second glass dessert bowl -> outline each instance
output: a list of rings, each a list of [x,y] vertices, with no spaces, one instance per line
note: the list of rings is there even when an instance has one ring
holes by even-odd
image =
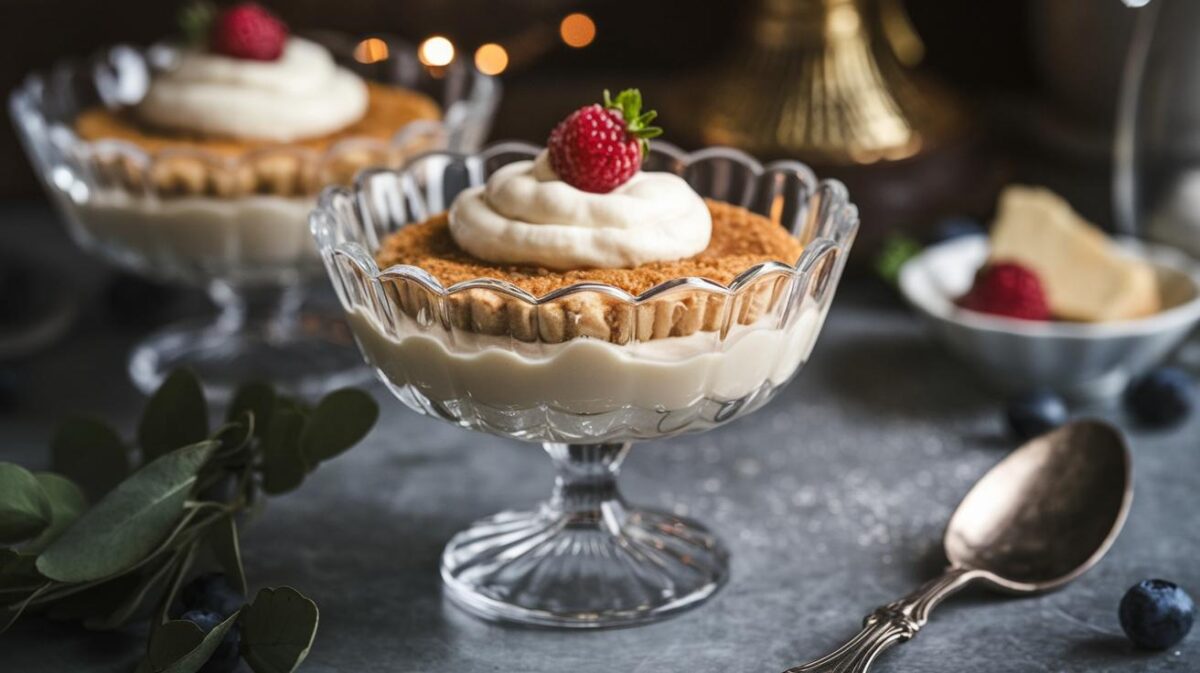
[[[745,270],[727,286],[697,276],[670,280],[636,296],[609,285],[585,282],[536,297],[509,282],[486,278],[445,286],[425,269],[398,264],[381,270],[374,256],[388,235],[447,209],[459,191],[484,182],[501,166],[535,158],[538,147],[506,142],[474,155],[436,152],[417,157],[400,171],[382,170],[360,174],[354,189],[327,188],[310,220],[321,254],[365,358],[389,389],[410,409],[471,429],[543,444],[558,470],[554,491],[547,501],[531,511],[501,513],[477,522],[448,542],[440,568],[449,598],[483,618],[557,627],[606,627],[649,621],[701,603],[721,586],[728,574],[728,549],[697,521],[627,505],[615,483],[620,464],[633,442],[714,428],[763,406],[807,360],[830,305],[858,225],[857,212],[840,183],[816,180],[808,168],[792,161],[763,166],[740,151],[717,147],[689,154],[662,143],[653,144],[643,170],[674,172],[702,196],[744,207],[782,226],[804,246],[794,265],[768,261]]]
[[[418,62],[415,48],[396,39],[372,38],[386,58],[367,64],[355,59],[356,40],[338,33],[307,34],[304,44],[327,50],[339,68],[353,73],[378,91],[411,92],[440,106],[441,117],[388,124],[386,119],[370,118],[334,135],[329,142],[258,142],[250,149],[217,142],[198,144],[154,131],[149,141],[127,131],[131,113],[147,96],[154,78],[179,70],[181,47],[166,42],[144,49],[117,45],[89,59],[65,63],[29,76],[10,98],[12,115],[31,162],[77,244],[119,266],[155,280],[204,288],[220,311],[217,317],[170,325],[139,343],[130,357],[130,376],[142,391],[155,390],[167,373],[180,365],[193,368],[218,398],[249,377],[267,379],[297,394],[315,395],[366,376],[342,321],[302,310],[307,285],[320,277],[321,265],[306,223],[321,186],[347,183],[363,165],[394,166],[415,155],[438,147],[467,151],[479,148],[499,97],[499,82],[460,62],[433,71]],[[378,110],[389,114],[401,105],[392,98]],[[82,132],[82,119],[90,115],[92,136]],[[252,63],[247,70],[275,66]]]

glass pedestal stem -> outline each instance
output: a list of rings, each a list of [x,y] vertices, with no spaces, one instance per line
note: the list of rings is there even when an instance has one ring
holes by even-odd
[[[209,288],[209,296],[219,310],[216,328],[234,333],[248,329],[274,338],[287,339],[299,325],[299,314],[303,301],[303,290],[299,285],[283,287],[271,286],[241,288],[214,281]]]
[[[555,487],[551,497],[545,506],[549,516],[561,518],[566,525],[600,527],[618,535],[628,514],[617,485],[620,466],[630,447],[631,443],[601,444],[588,445],[547,443],[543,446],[554,462],[556,470]]]
[[[333,389],[360,383],[370,377],[342,316],[302,312],[304,288],[301,284],[242,287],[215,281],[209,287],[209,295],[218,308],[217,318],[196,319],[168,326],[149,336],[135,347],[129,362],[130,376],[139,389],[150,394],[175,368],[188,367],[199,376],[211,401],[225,402],[241,383],[263,380],[285,393],[312,399]]]
[[[465,609],[484,618],[536,625],[575,628],[619,626],[654,620],[701,603],[720,587],[728,575],[728,555],[719,539],[698,523],[672,515],[629,507],[621,495],[616,481],[620,464],[629,449],[629,443],[583,445],[550,443],[543,445],[554,462],[557,472],[552,496],[535,511],[504,512],[477,522],[453,538],[444,550],[441,569],[447,597]]]

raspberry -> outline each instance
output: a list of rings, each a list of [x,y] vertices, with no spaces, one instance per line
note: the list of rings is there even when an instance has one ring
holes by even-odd
[[[212,52],[236,58],[265,61],[273,61],[281,56],[288,37],[288,27],[272,13],[257,3],[248,2],[233,6],[221,12],[213,22],[209,36],[209,45]]]
[[[604,105],[594,104],[576,110],[556,126],[551,133],[547,142],[551,167],[561,180],[581,190],[596,193],[607,193],[628,181],[638,170],[648,150],[648,139],[661,135],[663,129],[646,125],[656,117],[655,111],[641,112],[642,102],[640,91],[629,89],[619,93],[615,99],[611,98],[608,91],[604,91]]]
[[[1033,271],[1019,264],[1008,262],[986,265],[977,274],[972,289],[958,301],[959,305],[969,310],[1027,320],[1044,321],[1051,319],[1051,314],[1040,279]]]

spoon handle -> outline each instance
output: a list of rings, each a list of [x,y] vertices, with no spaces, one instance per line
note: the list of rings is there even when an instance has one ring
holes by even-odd
[[[913,637],[927,621],[931,610],[943,600],[958,591],[980,575],[976,571],[964,568],[950,567],[939,577],[927,583],[906,597],[876,609],[864,621],[864,626],[859,633],[834,652],[814,661],[789,669],[784,673],[865,673],[878,655],[893,644],[906,641]]]

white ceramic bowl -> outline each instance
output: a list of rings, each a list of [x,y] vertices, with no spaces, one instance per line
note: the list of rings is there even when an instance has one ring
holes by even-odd
[[[954,301],[968,290],[988,253],[987,237],[973,235],[932,246],[906,263],[900,271],[899,286],[906,300],[929,320],[935,334],[949,349],[979,372],[986,380],[1004,392],[1021,392],[1043,387],[1074,398],[1102,398],[1119,394],[1131,380],[1159,363],[1186,339],[1200,318],[1200,264],[1177,250],[1124,239],[1119,244],[1128,254],[1148,261],[1158,272],[1164,310],[1147,318],[1098,324],[1062,322],[1036,322],[979,313],[959,308]]]

